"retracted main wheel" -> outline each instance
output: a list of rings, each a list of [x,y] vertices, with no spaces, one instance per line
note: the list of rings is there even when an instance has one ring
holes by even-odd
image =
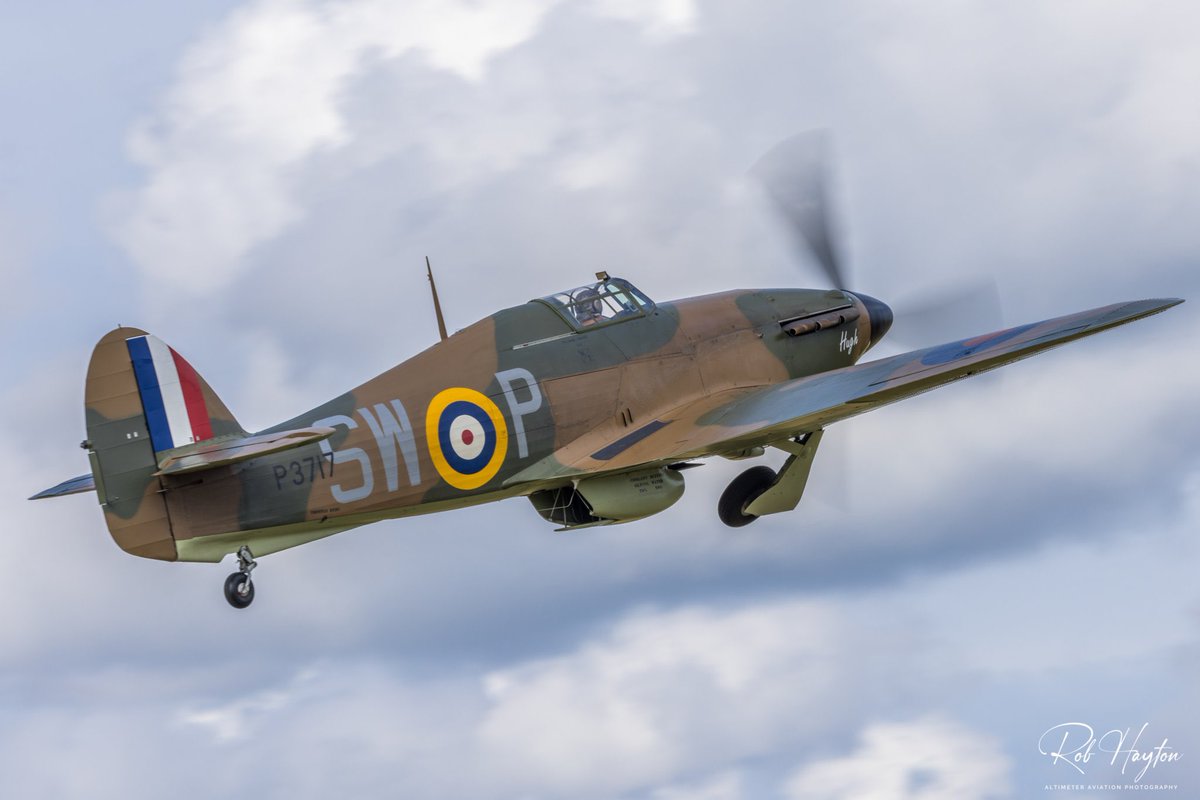
[[[720,497],[718,504],[718,514],[723,523],[731,527],[742,527],[754,521],[758,517],[745,513],[746,507],[773,485],[776,479],[776,472],[768,466],[757,466],[744,471],[732,481]]]
[[[230,574],[227,578],[224,585],[225,596],[230,605],[239,609],[248,607],[254,599],[255,592],[253,583],[249,575],[240,571]]]

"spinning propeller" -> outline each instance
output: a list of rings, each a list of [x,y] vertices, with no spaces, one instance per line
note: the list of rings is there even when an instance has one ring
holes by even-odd
[[[792,136],[773,147],[751,168],[751,172],[761,183],[797,249],[813,258],[831,287],[847,290],[850,284],[828,198],[829,154],[828,135],[822,131],[809,131]],[[985,280],[977,283],[951,285],[927,289],[920,301],[903,305],[894,315],[899,336],[905,343],[920,346],[938,344],[953,336],[999,328],[1001,316],[998,293],[994,282]],[[879,324],[881,331],[872,330],[872,340],[877,341],[893,322],[893,311],[881,302],[861,293],[853,292],[868,308],[874,327]]]
[[[832,217],[828,188],[830,159],[828,137],[823,131],[809,131],[790,137],[770,149],[750,170],[759,179],[802,259],[809,255],[831,286],[846,291],[850,284],[840,242]],[[918,302],[901,303],[897,312],[869,295],[853,292],[865,305],[871,321],[871,342],[878,342],[895,321],[897,332],[892,338],[909,347],[921,347],[939,344],[972,333],[1002,328],[998,293],[994,281],[927,288]],[[853,449],[847,429],[823,446],[829,479],[827,499],[835,508],[847,505],[851,455]]]

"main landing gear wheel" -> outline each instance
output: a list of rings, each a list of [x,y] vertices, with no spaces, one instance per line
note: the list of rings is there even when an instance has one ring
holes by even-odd
[[[227,601],[235,608],[242,609],[248,607],[254,599],[255,593],[254,585],[251,578],[251,572],[257,566],[248,547],[244,546],[238,550],[239,571],[230,574],[225,580],[224,591]]]
[[[734,479],[720,497],[718,504],[718,514],[722,522],[731,527],[742,527],[754,521],[758,517],[745,513],[746,507],[773,485],[776,479],[776,472],[768,466],[757,466],[747,470]]]

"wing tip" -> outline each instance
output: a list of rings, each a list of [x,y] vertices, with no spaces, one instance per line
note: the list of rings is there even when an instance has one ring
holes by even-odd
[[[1163,312],[1185,302],[1184,298],[1169,297],[1165,298],[1150,298],[1126,302],[1115,307],[1115,312],[1123,321],[1132,321]]]

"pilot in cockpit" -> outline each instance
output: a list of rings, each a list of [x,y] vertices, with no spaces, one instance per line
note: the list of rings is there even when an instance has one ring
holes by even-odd
[[[577,292],[573,299],[573,312],[580,325],[584,326],[593,325],[601,319],[603,311],[602,302],[596,290],[591,287],[585,287]]]

